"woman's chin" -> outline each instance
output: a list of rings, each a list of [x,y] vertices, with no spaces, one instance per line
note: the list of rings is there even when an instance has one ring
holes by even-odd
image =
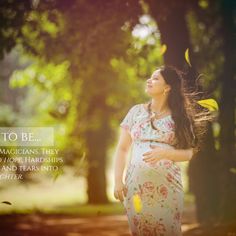
[[[145,88],[145,93],[149,95],[151,95],[152,94],[150,90],[151,89]]]

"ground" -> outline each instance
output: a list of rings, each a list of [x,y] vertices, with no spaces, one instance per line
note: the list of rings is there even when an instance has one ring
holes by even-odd
[[[0,231],[1,235],[8,236],[78,236],[90,236],[94,235],[105,236],[130,236],[127,220],[125,215],[103,215],[84,217],[78,216],[78,214],[54,214],[33,213],[29,214],[18,214],[0,215]],[[206,227],[200,227],[197,223],[193,211],[194,209],[189,208],[184,211],[182,228],[183,232],[183,236],[190,236],[194,235],[203,236],[236,236],[236,221],[230,225],[216,226],[214,228]]]

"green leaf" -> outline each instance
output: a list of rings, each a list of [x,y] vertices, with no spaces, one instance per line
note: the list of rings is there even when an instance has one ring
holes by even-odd
[[[210,111],[214,111],[219,109],[218,106],[217,102],[213,99],[203,99],[205,100],[201,100],[197,101],[198,104],[210,110]]]

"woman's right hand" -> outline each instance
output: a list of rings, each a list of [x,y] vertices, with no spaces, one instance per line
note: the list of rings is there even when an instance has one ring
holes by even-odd
[[[126,197],[127,193],[127,188],[125,184],[122,181],[120,182],[115,183],[114,192],[114,196],[116,199],[121,201],[122,203],[124,199],[123,195],[124,196]]]

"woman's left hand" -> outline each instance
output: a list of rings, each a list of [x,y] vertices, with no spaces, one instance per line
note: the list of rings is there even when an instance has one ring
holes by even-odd
[[[154,150],[152,150],[143,154],[144,158],[143,159],[146,163],[150,163],[153,164],[162,159],[163,159],[163,152],[166,152],[167,150],[162,148],[158,146],[152,145],[149,146]]]

